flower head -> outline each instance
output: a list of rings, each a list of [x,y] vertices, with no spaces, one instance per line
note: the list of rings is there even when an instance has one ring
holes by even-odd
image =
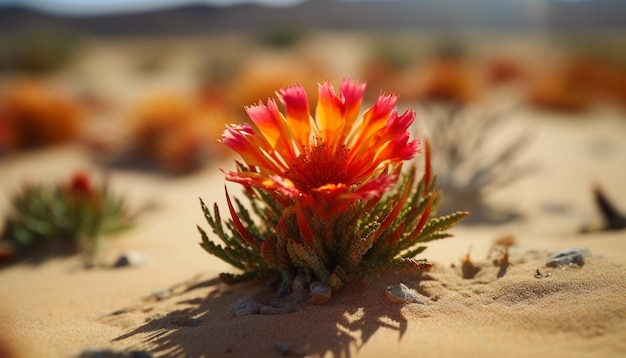
[[[301,85],[294,85],[278,91],[278,98],[284,107],[284,113],[280,111],[277,102],[272,99],[247,107],[246,111],[259,132],[247,124],[227,126],[221,141],[240,155],[250,170],[225,171],[228,180],[280,193],[288,198],[307,197],[333,200],[338,198],[361,199],[381,196],[384,191],[396,182],[398,174],[403,162],[412,158],[421,151],[419,140],[410,138],[409,128],[416,115],[411,109],[399,115],[396,106],[398,96],[394,94],[381,94],[375,104],[364,112],[360,113],[365,84],[346,79],[342,82],[338,95],[328,80],[319,86],[318,102],[312,117],[306,92]]]
[[[81,195],[90,195],[94,190],[92,186],[91,180],[87,173],[79,171],[79,172],[74,173],[68,186],[68,191]]]
[[[94,186],[91,177],[85,172],[79,171],[74,173],[69,182],[62,186],[59,186],[60,195],[64,197],[68,200],[68,205],[72,205],[77,211],[92,211],[97,212],[102,210],[103,198],[104,193],[98,188]]]

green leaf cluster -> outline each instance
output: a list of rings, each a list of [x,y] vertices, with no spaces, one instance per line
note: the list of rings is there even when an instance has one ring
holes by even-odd
[[[87,194],[74,192],[64,185],[25,185],[23,189],[11,198],[12,210],[6,218],[2,235],[2,240],[7,240],[16,250],[21,250],[55,240],[70,242],[82,250],[92,250],[101,237],[117,234],[130,228],[134,225],[135,216],[129,213],[124,199],[110,194],[107,183]]]
[[[201,246],[209,253],[243,271],[239,274],[225,273],[220,276],[223,281],[231,284],[256,278],[277,275],[283,278],[280,294],[288,294],[292,278],[301,273],[313,277],[337,289],[352,279],[370,279],[383,270],[392,269],[422,269],[432,266],[426,261],[413,258],[425,250],[424,243],[452,236],[445,231],[469,214],[465,212],[457,212],[443,217],[434,217],[435,209],[441,195],[428,171],[417,183],[415,167],[402,175],[394,189],[382,197],[349,203],[339,202],[334,204],[348,206],[339,210],[326,204],[309,201],[291,200],[285,204],[278,194],[254,187],[247,187],[245,192],[250,204],[249,209],[238,200],[233,203],[226,192],[231,219],[224,221],[216,203],[211,211],[200,198],[204,217],[222,243],[214,243],[202,228],[197,226],[202,238]]]

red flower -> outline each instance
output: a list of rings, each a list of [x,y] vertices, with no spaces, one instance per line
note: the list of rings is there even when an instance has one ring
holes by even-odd
[[[69,190],[73,193],[80,195],[89,196],[93,191],[90,177],[84,172],[81,171],[74,173],[69,186]]]
[[[273,99],[246,108],[247,113],[258,129],[258,133],[249,125],[229,125],[225,131],[221,141],[239,154],[249,169],[236,172],[225,170],[226,178],[231,181],[280,193],[287,198],[310,197],[328,202],[339,198],[356,200],[378,197],[396,181],[403,162],[412,158],[421,151],[419,139],[410,139],[409,128],[416,115],[411,109],[399,115],[396,108],[397,98],[395,94],[382,94],[371,108],[360,114],[365,84],[345,79],[340,86],[339,96],[335,92],[333,86],[327,81],[319,86],[319,99],[312,117],[304,87],[297,84],[278,91],[278,97],[285,110],[283,114]]]

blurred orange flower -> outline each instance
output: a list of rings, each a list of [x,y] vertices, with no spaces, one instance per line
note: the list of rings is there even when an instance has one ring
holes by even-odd
[[[20,80],[10,85],[0,100],[0,152],[65,143],[77,139],[80,134],[83,120],[82,112],[78,102],[65,96],[57,90],[41,82],[35,81]]]
[[[246,108],[246,112],[259,131],[257,132],[249,124],[231,125],[224,131],[221,141],[239,154],[247,166],[236,172],[224,171],[228,180],[249,186],[262,188],[276,193],[288,203],[294,198],[309,198],[324,203],[334,203],[336,199],[360,200],[378,197],[396,181],[403,162],[412,158],[421,151],[419,139],[410,139],[409,128],[416,115],[411,109],[399,115],[396,106],[398,96],[394,94],[381,94],[373,106],[360,115],[361,106],[366,85],[345,78],[341,83],[339,94],[335,93],[333,86],[327,81],[319,85],[319,96],[314,115],[311,115],[307,95],[302,85],[294,85],[278,91],[278,98],[285,108],[284,115],[273,99]]]
[[[219,136],[226,122],[226,117],[230,121],[233,117],[228,110],[223,109],[216,104],[212,106],[207,103],[198,103],[192,98],[176,94],[163,93],[148,98],[139,103],[133,115],[134,124],[131,133],[132,144],[143,159],[153,162],[160,168],[170,173],[187,173],[200,168],[207,164],[210,160],[221,157],[223,153],[219,151],[224,148],[215,142],[215,138]]]

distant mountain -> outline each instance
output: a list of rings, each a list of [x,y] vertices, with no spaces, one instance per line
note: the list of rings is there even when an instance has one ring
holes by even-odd
[[[94,35],[171,34],[186,34],[243,31],[252,32],[281,27],[296,27],[304,29],[383,29],[398,30],[402,29],[439,30],[494,29],[535,29],[539,28],[563,30],[578,29],[626,29],[626,2],[622,0],[598,0],[579,2],[565,2],[546,0],[507,1],[501,0],[416,0],[345,2],[337,0],[310,0],[291,7],[264,7],[250,4],[227,7],[214,7],[206,5],[185,6],[174,8],[140,13],[99,16],[68,16],[47,14],[23,7],[0,7],[0,33],[26,27],[49,25],[61,26]]]

